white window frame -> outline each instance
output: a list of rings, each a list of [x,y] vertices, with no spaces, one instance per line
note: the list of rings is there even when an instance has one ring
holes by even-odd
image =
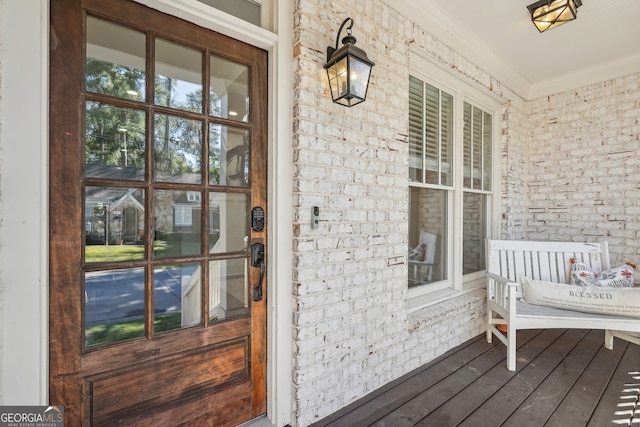
[[[463,196],[466,190],[491,195],[486,207],[487,228],[486,233],[487,237],[498,238],[500,229],[501,163],[502,142],[501,138],[502,116],[501,111],[504,100],[475,84],[461,78],[458,71],[452,72],[444,66],[422,52],[412,49],[410,57],[410,74],[415,77],[454,96],[453,141],[453,187],[450,191],[448,186],[433,186],[428,184],[410,183],[412,187],[436,188],[449,191],[447,200],[449,216],[447,227],[448,242],[447,249],[447,280],[408,288],[408,311],[412,312],[437,303],[486,286],[486,271],[482,271],[463,275],[461,263],[463,256],[462,238]],[[491,192],[464,189],[462,168],[463,162],[462,124],[463,106],[465,101],[492,115],[492,163]]]
[[[201,193],[196,191],[188,191],[187,194],[187,201],[190,202],[201,202]]]

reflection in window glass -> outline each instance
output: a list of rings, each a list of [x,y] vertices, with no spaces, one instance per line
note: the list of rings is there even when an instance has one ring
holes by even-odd
[[[408,257],[409,271],[409,287],[447,279],[447,266],[447,220],[448,214],[447,191],[427,188],[410,187],[409,253]]]
[[[145,156],[145,116],[144,111],[118,107],[87,100],[85,112],[85,148],[86,176],[91,177],[136,180],[144,180]]]
[[[484,270],[486,265],[485,260],[485,246],[484,244],[486,236],[486,209],[487,195],[467,192],[465,192],[463,198],[463,209],[464,215],[463,222],[463,274],[467,274]]]
[[[154,332],[161,332],[201,324],[202,313],[201,296],[201,288],[202,275],[200,266],[195,263],[160,266],[154,270]]]
[[[212,56],[210,62],[210,114],[217,117],[221,117],[239,121],[248,122],[248,117],[249,113],[248,108],[249,103],[248,86],[248,67],[244,65],[238,64],[216,56]]]
[[[217,184],[221,185],[247,187],[249,183],[249,144],[250,138],[248,130],[237,129],[222,125],[216,124],[210,124],[209,137],[209,180],[210,184]]]
[[[154,102],[158,105],[195,112],[201,113],[203,104],[202,79],[202,52],[160,39],[156,39],[155,90]]]
[[[238,251],[245,249],[248,245],[248,196],[245,194],[231,193],[209,193],[209,207],[210,217],[209,224],[210,234],[209,253],[220,253]]]
[[[154,257],[160,258],[201,254],[201,240],[200,235],[202,219],[202,201],[199,192],[164,190],[154,190]]]
[[[144,258],[144,190],[132,188],[98,187],[87,186],[85,190],[84,217],[85,245],[85,263],[138,260]]]
[[[234,259],[213,261],[209,262],[209,305],[210,309],[209,316],[211,322],[226,319],[233,317],[248,315],[248,291],[247,258]]]
[[[201,183],[202,145],[202,125],[200,121],[162,114],[155,114],[154,147],[154,168],[156,180],[186,183]]]
[[[86,33],[87,40],[86,51],[86,83],[87,91],[136,100],[143,101],[145,96],[145,53],[146,49],[145,34],[134,30],[93,17],[88,15]]]
[[[145,336],[144,312],[145,308],[144,275],[144,268],[127,269],[92,272],[85,273],[84,305],[85,337],[85,348],[88,348],[129,339]]]

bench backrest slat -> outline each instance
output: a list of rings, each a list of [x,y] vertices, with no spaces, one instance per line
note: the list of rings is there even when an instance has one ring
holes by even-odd
[[[597,243],[565,242],[508,241],[504,240],[487,240],[488,271],[518,282],[521,276],[526,276],[536,280],[541,280],[559,283],[569,283],[570,275],[571,258],[575,258],[589,266],[593,271],[602,271],[610,268],[607,242]]]

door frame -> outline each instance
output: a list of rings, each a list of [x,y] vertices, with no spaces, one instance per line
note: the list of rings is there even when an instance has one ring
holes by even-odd
[[[277,426],[291,423],[292,393],[291,387],[292,369],[291,317],[292,307],[291,295],[292,271],[291,255],[292,251],[292,197],[291,182],[293,174],[292,123],[293,91],[293,67],[291,59],[293,55],[293,6],[289,0],[275,0],[275,33],[259,28],[217,10],[189,0],[133,0],[146,6],[202,26],[268,51],[269,98],[268,119],[268,213],[267,239],[270,243],[270,254],[267,269],[267,281],[271,284],[267,310],[267,418]]]
[[[4,276],[10,283],[23,283],[20,289],[5,290],[2,303],[5,319],[21,319],[21,328],[3,329],[2,344],[7,349],[15,349],[3,353],[2,367],[3,377],[0,381],[0,399],[5,404],[48,405],[48,220],[48,92],[49,0],[38,0],[27,2],[4,2],[5,24],[3,31],[4,60],[3,85],[6,89],[3,105],[12,105],[3,112],[3,137],[5,141],[23,140],[24,144],[5,150],[3,177],[6,181],[20,182],[20,195],[3,194],[3,203],[17,202],[29,211],[20,214],[20,226],[6,231],[5,241],[21,241],[23,245],[5,253],[5,265],[24,266],[26,258],[34,268],[27,271],[23,268],[7,269]],[[271,256],[267,267],[268,281],[273,284],[268,304],[267,413],[269,420],[277,426],[291,422],[291,312],[292,192],[290,186],[292,174],[292,104],[293,68],[292,64],[293,6],[288,0],[275,0],[274,13],[276,33],[267,31],[191,0],[132,0],[163,12],[211,29],[267,51],[269,59],[269,114],[268,191],[269,221],[267,230]],[[24,168],[24,158],[39,164],[38,173],[34,175],[32,167]],[[25,98],[22,84],[29,80],[32,89],[30,99]]]

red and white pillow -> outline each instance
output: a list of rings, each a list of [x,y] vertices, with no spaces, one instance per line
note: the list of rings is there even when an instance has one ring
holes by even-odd
[[[625,288],[634,288],[634,279],[633,274],[634,268],[628,264],[612,269],[599,272],[593,272],[590,267],[583,263],[576,261],[571,264],[571,272],[570,285],[585,287],[586,286]]]

